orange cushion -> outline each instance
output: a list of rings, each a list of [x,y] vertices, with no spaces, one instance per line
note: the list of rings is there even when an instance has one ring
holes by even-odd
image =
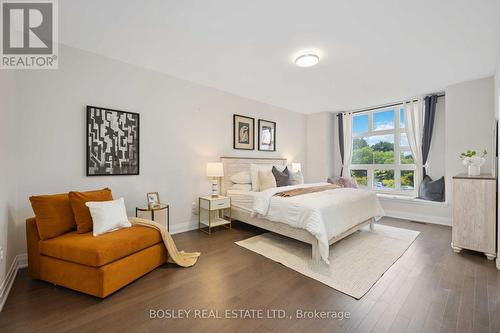
[[[86,202],[93,201],[108,201],[113,200],[112,192],[109,188],[105,188],[105,189],[93,191],[81,192],[69,192],[69,198],[76,223],[78,233],[86,233],[93,230],[93,224],[89,209],[85,205]]]
[[[68,194],[63,194],[32,196],[29,198],[36,217],[36,224],[40,239],[44,240],[56,237],[71,230],[75,229],[76,225]]]
[[[160,232],[152,228],[137,226],[121,229],[95,237],[90,233],[80,234],[74,231],[63,235],[59,237],[39,242],[40,253],[44,255],[72,262],[95,267],[99,267],[134,253],[161,242],[162,241]]]

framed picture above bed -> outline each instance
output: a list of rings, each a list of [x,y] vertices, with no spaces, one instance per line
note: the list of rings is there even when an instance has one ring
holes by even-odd
[[[258,150],[263,151],[276,151],[276,123],[268,120],[258,119]]]
[[[87,128],[86,133],[87,147],[86,170],[87,176],[139,175],[139,114],[135,113],[92,106],[87,106]]]
[[[255,119],[250,117],[234,114],[233,117],[233,149],[250,150],[254,150],[254,134],[255,130],[254,127],[255,123]]]

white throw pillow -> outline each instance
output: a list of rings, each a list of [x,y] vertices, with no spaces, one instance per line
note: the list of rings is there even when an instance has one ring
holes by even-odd
[[[250,172],[246,171],[242,171],[231,176],[230,179],[233,183],[238,184],[251,184],[251,179]]]
[[[234,184],[228,188],[231,190],[249,191],[253,190],[251,184]]]
[[[259,185],[259,190],[262,191],[266,190],[270,188],[276,188],[277,186],[276,180],[272,172],[273,171],[266,171],[260,170],[258,171]]]
[[[282,165],[264,164],[251,164],[250,167],[250,171],[252,187],[252,191],[260,191],[259,180],[259,170],[262,171],[271,171],[273,166],[275,166],[279,171],[283,171],[284,170],[286,166]]]
[[[122,228],[131,227],[131,225],[128,219],[123,197],[116,200],[99,202],[86,202],[85,204],[89,209],[93,222],[93,235],[96,236]]]

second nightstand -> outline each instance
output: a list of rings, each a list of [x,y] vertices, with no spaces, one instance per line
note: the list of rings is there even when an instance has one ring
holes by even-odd
[[[229,197],[219,196],[215,197],[209,196],[199,197],[199,207],[198,214],[199,226],[199,230],[211,235],[211,229],[215,227],[223,226],[231,230],[231,203]],[[205,210],[207,213],[207,217],[205,220],[202,216],[202,210]],[[224,214],[225,210],[229,212],[229,216],[225,218]],[[204,230],[205,228],[209,231]]]

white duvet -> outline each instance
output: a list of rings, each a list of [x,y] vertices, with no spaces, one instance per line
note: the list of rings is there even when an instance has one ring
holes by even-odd
[[[342,188],[313,193],[291,197],[283,197],[275,196],[276,193],[297,188],[327,185],[329,183],[314,183],[267,189],[255,195],[252,213],[264,217],[269,220],[285,223],[293,227],[304,229],[311,233],[318,240],[320,255],[325,262],[329,263],[328,257],[329,253],[329,239],[342,233],[354,226],[373,217],[377,220],[383,216],[384,212],[375,193],[367,190],[347,188]]]

